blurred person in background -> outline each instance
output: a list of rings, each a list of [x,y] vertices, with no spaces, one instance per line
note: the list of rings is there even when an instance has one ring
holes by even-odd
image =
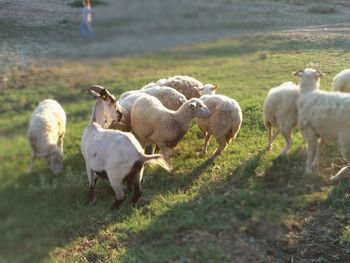
[[[93,32],[91,24],[92,20],[92,11],[91,7],[90,0],[84,0],[82,1],[83,5],[83,8],[81,16],[81,21],[79,30],[80,34],[80,38],[83,39],[85,38],[90,39],[93,37]]]

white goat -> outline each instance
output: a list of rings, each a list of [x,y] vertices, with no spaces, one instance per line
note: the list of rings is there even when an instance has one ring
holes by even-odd
[[[202,152],[202,155],[206,154],[209,141],[212,134],[219,145],[219,146],[211,157],[212,159],[221,154],[221,152],[225,149],[232,139],[235,139],[240,129],[242,122],[242,112],[240,107],[237,101],[226,96],[222,95],[204,95],[200,97],[203,102],[208,108],[210,112],[210,118],[201,118],[195,119],[198,126],[205,136],[204,140],[204,144]]]
[[[350,69],[345,69],[338,73],[333,79],[332,89],[333,91],[346,92],[350,92]]]
[[[194,118],[208,117],[210,113],[208,109],[200,99],[194,98],[186,102],[175,112],[164,107],[158,99],[148,96],[150,97],[141,97],[136,100],[131,111],[131,126],[132,130],[143,146],[147,144],[155,144],[159,147],[161,152],[168,161],[169,159],[169,148],[174,148],[177,144],[187,132],[191,121]]]
[[[293,130],[297,124],[298,113],[297,108],[297,102],[299,95],[300,91],[299,86],[291,82],[286,82],[281,85],[270,90],[264,102],[263,107],[263,112],[264,124],[268,131],[268,142],[267,149],[271,150],[274,139],[278,136],[279,132],[281,132],[286,142],[285,146],[279,155],[284,155],[291,147],[293,143],[292,139],[291,134]],[[272,135],[272,127],[276,127],[274,132]]]
[[[107,177],[116,195],[116,199],[111,208],[118,208],[123,201],[125,196],[122,184],[125,180],[129,188],[133,187],[133,193],[132,202],[136,203],[142,194],[141,187],[141,182],[143,174],[143,168],[146,163],[153,165],[159,165],[169,171],[170,168],[161,155],[145,155],[140,144],[131,133],[126,133],[116,130],[109,130],[103,129],[100,125],[96,123],[97,118],[101,113],[98,112],[99,108],[95,106],[92,115],[91,121],[84,131],[81,142],[81,151],[84,157],[89,184],[88,198],[88,202],[93,202],[94,198],[94,189],[97,177],[95,176]]]
[[[328,92],[319,90],[320,82],[320,78],[324,75],[321,72],[308,68],[295,74],[301,78],[300,87],[301,91],[298,102],[298,125],[301,127],[307,147],[307,159],[306,163],[305,174],[309,174],[313,170],[317,170],[319,166],[320,152],[322,147],[326,141],[336,141],[339,143],[343,157],[349,164],[344,167],[335,175],[330,178],[332,180],[340,180],[345,176],[350,174],[350,124],[349,120],[350,116],[350,94],[335,92]],[[317,147],[318,138],[322,139]],[[317,145],[316,155],[314,154]]]
[[[28,131],[28,137],[32,150],[31,161],[29,169],[31,173],[36,157],[43,158],[46,164],[53,172],[55,174],[61,173],[63,170],[63,141],[66,129],[66,115],[60,104],[54,100],[48,99],[41,102],[34,111],[31,118]]]

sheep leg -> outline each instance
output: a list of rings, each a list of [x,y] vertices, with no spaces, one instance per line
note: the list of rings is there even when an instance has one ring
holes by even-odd
[[[62,154],[63,152],[63,136],[60,136],[58,140],[58,143],[57,144],[61,150]]]
[[[318,171],[319,169],[320,157],[321,151],[326,142],[325,140],[321,138],[317,146],[317,147],[314,160],[313,161],[311,167],[312,165],[312,170],[314,171]]]
[[[210,133],[206,133],[205,131],[204,136],[205,136],[204,139],[204,144],[202,149],[201,156],[204,156],[207,152],[207,150],[210,138],[211,138],[211,134]]]
[[[151,154],[153,155],[155,152],[157,145],[156,144],[152,144]]]
[[[116,199],[112,206],[111,205],[111,209],[118,209],[120,205],[121,205],[125,198],[125,196],[122,184],[122,178],[119,173],[117,173],[109,171],[107,174],[111,185],[116,195]]]
[[[165,146],[160,146],[160,152],[163,156],[166,161],[169,161],[170,159],[170,153],[169,148],[168,148]]]
[[[315,149],[317,145],[317,138],[314,132],[310,129],[307,129],[303,131],[303,133],[304,139],[306,143],[307,153],[307,157],[305,171],[304,175],[310,174],[312,171],[312,166],[311,164],[313,160],[314,154]]]
[[[94,178],[95,176],[95,172],[92,170],[88,168],[86,168],[87,170],[88,179],[89,183],[89,189],[87,195],[87,202],[88,204],[92,204],[94,201],[94,191],[96,183],[96,179],[98,178]]]
[[[136,167],[136,171],[133,182],[133,194],[131,202],[133,202],[135,205],[141,196],[142,194],[141,182],[143,170],[143,163],[140,163],[142,164],[138,167]]]
[[[273,141],[275,140],[279,133],[279,129],[277,128],[276,128],[274,133],[272,135],[272,127],[270,124],[268,127],[268,145],[266,147],[267,150],[272,150]]]
[[[32,151],[30,164],[29,169],[29,173],[31,173],[33,169],[34,164],[36,159],[36,153],[33,151]]]
[[[286,155],[287,151],[291,148],[293,143],[291,135],[291,130],[289,129],[282,129],[281,132],[284,138],[285,138],[286,144],[282,151],[281,151],[280,155]]]
[[[218,137],[220,138],[216,138],[216,140],[219,145],[219,147],[215,150],[214,154],[210,157],[210,159],[214,159],[215,158],[219,155],[220,155],[223,150],[227,147],[228,143],[224,137]]]

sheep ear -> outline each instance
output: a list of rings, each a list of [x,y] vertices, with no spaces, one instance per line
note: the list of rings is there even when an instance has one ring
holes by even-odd
[[[320,78],[322,78],[325,74],[326,73],[322,73],[322,72],[317,70],[316,72],[316,76]]]
[[[190,102],[189,105],[190,106],[194,108],[198,105],[197,104],[196,102]]]
[[[201,91],[205,88],[204,87],[204,86],[201,87],[197,89],[200,91]]]
[[[179,99],[182,104],[186,102],[187,100],[185,98],[181,98]]]
[[[305,70],[300,70],[292,73],[294,74],[292,75],[300,77],[303,75],[304,71]]]
[[[213,90],[215,90],[219,89],[219,86],[216,84],[213,85]]]

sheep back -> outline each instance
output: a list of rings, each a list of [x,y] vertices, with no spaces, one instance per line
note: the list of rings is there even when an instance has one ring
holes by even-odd
[[[345,69],[337,74],[333,79],[332,90],[335,91],[346,92],[350,92],[350,69]]]

